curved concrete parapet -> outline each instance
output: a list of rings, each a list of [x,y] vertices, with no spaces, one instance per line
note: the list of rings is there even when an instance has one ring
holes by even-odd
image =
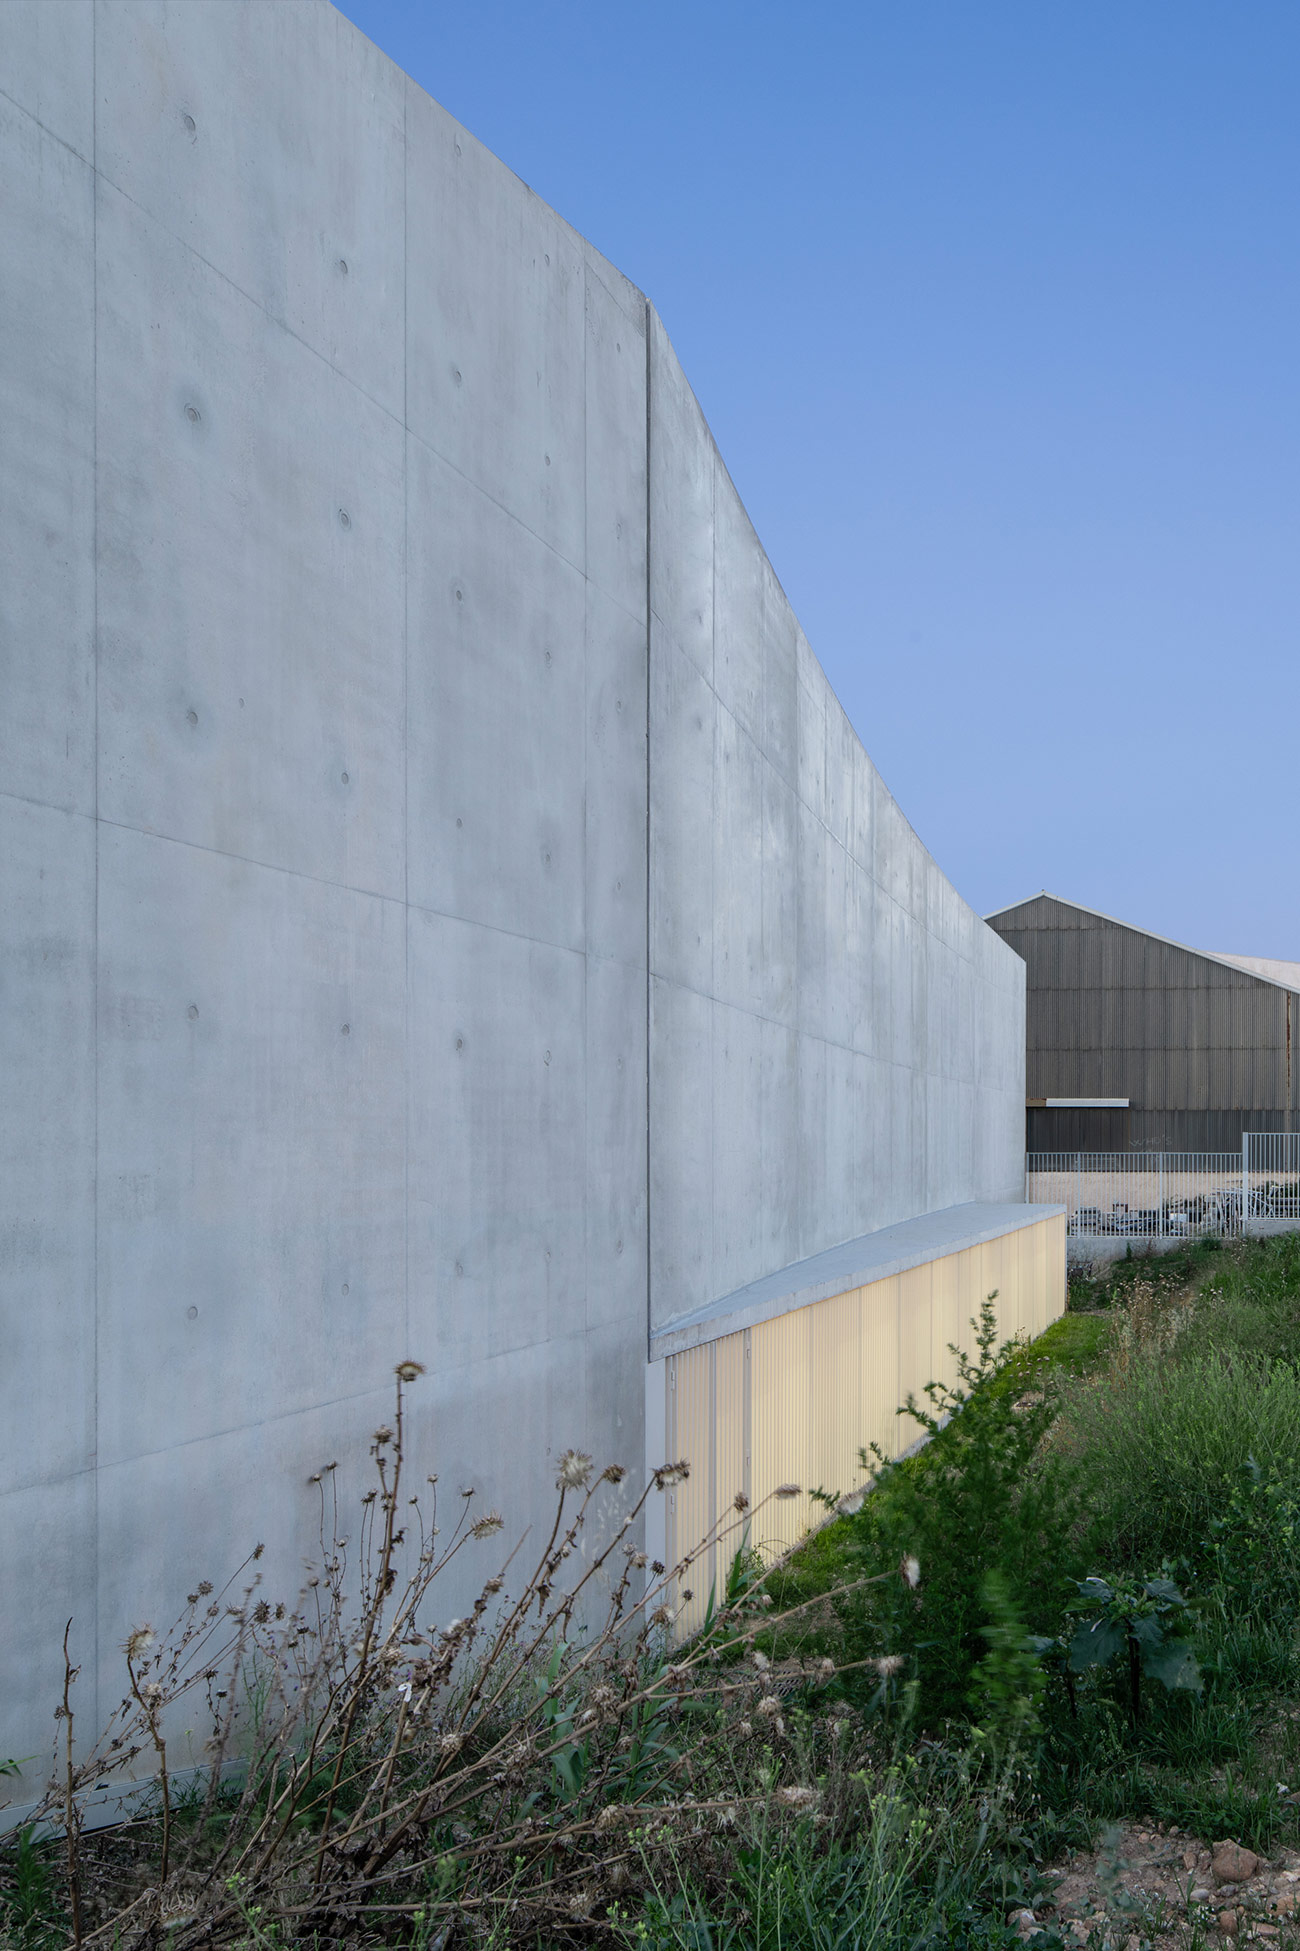
[[[0,418],[0,912],[3,922],[0,1274],[4,1311],[0,1756],[43,1754],[65,1620],[83,1668],[79,1726],[116,1699],[123,1636],[264,1539],[268,1587],[294,1588],[316,1527],[309,1471],[337,1456],[345,1498],[405,1356],[427,1365],[411,1412],[421,1463],[527,1524],[550,1501],[549,1457],[570,1444],[640,1465],[650,1329],[845,1241],[953,1204],[1020,1197],[1024,970],[948,885],[872,769],[786,604],[656,315],[639,291],[323,1],[7,0],[0,50]]]

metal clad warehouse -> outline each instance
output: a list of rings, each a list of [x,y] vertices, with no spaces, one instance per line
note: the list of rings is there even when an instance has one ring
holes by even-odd
[[[346,1500],[404,1357],[428,1367],[411,1400],[419,1465],[501,1507],[513,1535],[550,1507],[556,1453],[572,1444],[642,1475],[670,1440],[698,1459],[699,1523],[743,1488],[840,1469],[931,1371],[990,1283],[1009,1321],[1039,1327],[1063,1304],[1062,1220],[1023,1203],[1024,965],[939,873],[861,748],[777,583],[656,313],[644,295],[322,0],[5,0],[0,51],[0,1167],[4,1404],[0,1425],[0,1748],[43,1782],[65,1621],[80,1665],[79,1729],[118,1699],[123,1637],[264,1540],[267,1591],[293,1593],[316,1534],[311,1472],[336,1457]],[[687,1523],[660,1499],[651,1522],[666,1541]]]
[[[1027,1149],[1032,1153],[1138,1149],[1201,1153],[1238,1151],[1243,1132],[1293,1131],[1300,1102],[1300,1080],[1292,1046],[1300,1027],[1300,969],[1296,965],[1196,951],[1044,892],[987,918],[991,925],[1024,960],[1027,968]],[[1121,1103],[1052,1105],[1050,1099],[1117,1100]]]

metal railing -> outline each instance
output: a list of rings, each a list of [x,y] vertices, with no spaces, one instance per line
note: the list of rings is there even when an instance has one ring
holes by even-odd
[[[1245,1133],[1242,1142],[1242,1180],[1244,1207],[1249,1219],[1270,1220],[1300,1220],[1300,1133]]]
[[[1066,1205],[1068,1233],[1079,1235],[1169,1240],[1206,1235],[1226,1236],[1241,1232],[1243,1203],[1243,1158],[1235,1153],[1196,1153],[1040,1152],[1027,1155],[1026,1197],[1029,1202]]]
[[[1232,1236],[1255,1223],[1300,1221],[1300,1133],[1244,1133],[1240,1153],[1139,1152],[1031,1152],[1026,1159],[1026,1201],[1066,1205],[1069,1234],[1169,1240],[1207,1235]]]

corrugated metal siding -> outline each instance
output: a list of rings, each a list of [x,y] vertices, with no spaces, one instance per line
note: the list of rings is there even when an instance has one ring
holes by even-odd
[[[1155,1148],[1209,1150],[1235,1147],[1244,1128],[1294,1128],[1300,1108],[1300,1067],[1287,1052],[1288,991],[1194,952],[1046,896],[994,917],[991,924],[1027,964],[1027,1096],[1127,1096],[1132,1107],[1127,1130],[1121,1135],[1116,1114],[1029,1111],[1029,1150]],[[1291,998],[1294,1027],[1300,1027],[1300,1000]]]
[[[690,1478],[668,1493],[667,1542],[670,1564],[729,1521],[737,1491],[744,1491],[756,1508],[782,1483],[798,1483],[799,1497],[765,1504],[750,1527],[749,1542],[769,1558],[787,1549],[826,1513],[808,1491],[846,1492],[863,1482],[858,1451],[874,1442],[891,1457],[916,1440],[917,1426],[896,1412],[909,1391],[920,1396],[928,1380],[955,1381],[956,1363],[948,1344],[975,1352],[971,1326],[985,1295],[997,1288],[1000,1335],[1038,1332],[1063,1311],[1065,1298],[1065,1220],[1049,1216],[1032,1226],[669,1358],[665,1364],[669,1455],[690,1462]],[[678,1582],[684,1631],[702,1622],[711,1590],[720,1589],[744,1533],[739,1526],[721,1544],[705,1548]]]

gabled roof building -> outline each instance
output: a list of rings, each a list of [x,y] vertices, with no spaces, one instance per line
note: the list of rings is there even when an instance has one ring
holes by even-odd
[[[1196,950],[1045,892],[987,917],[990,926],[1024,959],[1027,970],[1027,1149],[1226,1151],[1239,1149],[1243,1132],[1300,1130],[1295,1034],[1300,1033],[1300,964]]]

